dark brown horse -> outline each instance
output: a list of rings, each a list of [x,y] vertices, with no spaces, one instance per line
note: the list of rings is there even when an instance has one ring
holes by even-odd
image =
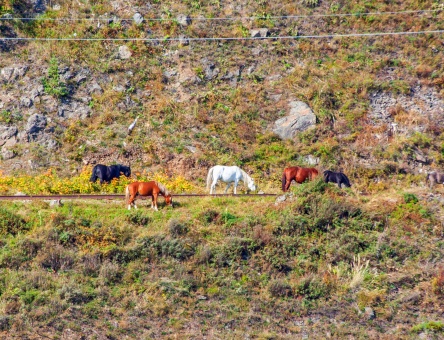
[[[292,180],[294,180],[298,183],[302,183],[307,180],[311,181],[318,176],[318,170],[314,168],[302,168],[297,166],[295,167],[291,167],[285,168],[283,173],[282,180],[282,189],[284,192],[288,191]]]
[[[157,211],[157,199],[159,194],[164,195],[166,205],[173,205],[173,203],[171,195],[168,191],[165,186],[158,182],[154,181],[148,182],[134,182],[128,185],[125,190],[125,195],[129,211],[133,205],[137,210],[137,206],[135,204],[135,200],[137,195],[144,196],[152,196],[152,203],[151,207]]]

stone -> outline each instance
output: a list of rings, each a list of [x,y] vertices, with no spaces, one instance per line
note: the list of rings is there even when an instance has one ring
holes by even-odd
[[[120,45],[118,49],[118,57],[121,59],[128,59],[132,56],[132,52],[130,51],[129,47],[125,45]]]
[[[79,102],[81,101],[71,100],[64,100],[60,106],[59,104],[58,112],[58,116],[63,118],[70,119],[74,118],[77,119],[82,119],[82,120],[90,116],[91,112],[91,108],[87,105],[84,103]]]
[[[277,196],[276,200],[275,201],[275,205],[277,205],[284,202],[287,198],[287,197],[284,193],[284,195]]]
[[[269,30],[266,28],[261,28],[259,29],[254,29],[250,30],[250,36],[253,37],[267,37],[269,34]]]
[[[310,128],[314,127],[316,123],[316,116],[307,104],[303,102],[299,101],[292,101],[289,103],[290,111],[288,115],[275,121],[273,129],[273,132],[280,136],[283,139],[290,139],[294,138],[297,133],[305,131]]]
[[[92,94],[101,94],[103,93],[103,89],[102,88],[97,82],[94,82],[88,86],[87,89],[87,93],[91,95]]]
[[[372,320],[376,318],[376,315],[374,311],[371,307],[365,307],[364,312],[364,317],[368,320]]]
[[[320,160],[320,158],[318,157],[316,157],[312,155],[309,155],[304,157],[304,162],[308,164],[309,165],[315,165],[319,164]]]
[[[179,35],[179,44],[182,46],[188,46],[189,44],[189,40],[186,36],[182,35]]]
[[[1,69],[0,72],[0,76],[4,81],[9,82],[13,81],[20,77],[23,77],[29,68],[29,66],[25,65],[16,65],[14,66],[6,67]]]
[[[183,14],[179,14],[176,19],[179,25],[184,26],[189,26],[192,22],[191,18],[187,15]]]
[[[35,135],[42,131],[46,127],[47,123],[47,120],[45,116],[38,114],[34,114],[29,117],[27,122],[26,129],[25,129],[28,135]]]
[[[6,141],[12,138],[17,135],[18,131],[18,128],[15,126],[4,126],[0,125],[0,146],[4,144],[5,144]]]
[[[219,73],[219,68],[217,68],[215,64],[211,63],[207,65],[206,64],[204,71],[206,80],[210,80],[216,78]]]
[[[63,204],[61,200],[60,199],[58,200],[51,200],[49,203],[50,207],[59,207],[63,206]]]
[[[16,156],[14,152],[10,150],[7,149],[5,150],[2,149],[2,153],[1,154],[3,159],[6,160],[14,158]]]
[[[134,23],[137,25],[138,25],[142,24],[144,20],[143,16],[139,13],[135,13],[133,16]]]
[[[31,99],[27,97],[21,97],[20,99],[20,103],[22,107],[24,107],[28,108],[32,106],[33,104],[33,103],[32,99]]]

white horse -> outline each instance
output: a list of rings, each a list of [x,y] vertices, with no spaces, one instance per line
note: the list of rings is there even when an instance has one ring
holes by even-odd
[[[243,170],[236,166],[227,166],[217,165],[211,168],[210,167],[207,177],[207,189],[210,189],[210,194],[215,193],[215,187],[218,181],[221,180],[227,184],[225,191],[226,192],[234,181],[234,194],[236,194],[236,189],[238,182],[242,179],[249,190],[256,191],[256,186],[253,179]]]

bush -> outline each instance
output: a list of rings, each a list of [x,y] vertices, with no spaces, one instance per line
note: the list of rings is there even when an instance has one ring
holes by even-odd
[[[177,237],[183,235],[185,235],[188,231],[188,227],[183,223],[175,219],[171,219],[170,221],[169,219],[168,226],[169,232],[172,237]]]
[[[0,206],[0,235],[4,236],[8,234],[16,235],[20,232],[29,230],[29,226],[23,218],[16,214]]]
[[[328,293],[326,285],[318,278],[310,275],[301,279],[297,285],[295,289],[295,294],[300,295],[309,300],[315,300],[320,298],[324,296]]]
[[[134,225],[139,226],[145,226],[152,222],[152,218],[145,213],[139,210],[135,211],[131,211],[127,217],[127,221]]]
[[[268,289],[269,293],[274,297],[288,297],[293,295],[293,292],[291,286],[287,283],[280,280],[277,280],[270,283]]]

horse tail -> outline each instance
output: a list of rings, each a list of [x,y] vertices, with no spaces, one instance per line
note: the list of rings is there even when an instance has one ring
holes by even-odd
[[[207,190],[210,189],[211,182],[212,180],[212,176],[214,168],[215,167],[213,167],[209,169],[207,177],[206,186]]]
[[[98,166],[94,166],[92,170],[92,174],[89,180],[89,181],[94,183],[97,179],[98,178],[96,174],[96,167]]]
[[[129,185],[127,185],[125,189],[125,202],[128,203],[129,201],[130,194],[129,189]]]
[[[286,176],[285,169],[282,176],[282,189],[285,193],[286,181]]]

